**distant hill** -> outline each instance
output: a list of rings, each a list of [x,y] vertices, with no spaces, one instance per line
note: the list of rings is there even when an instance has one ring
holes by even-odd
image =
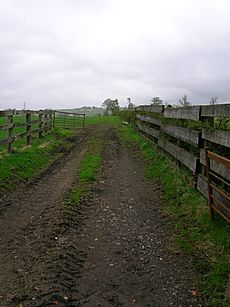
[[[92,116],[97,116],[104,115],[104,111],[106,110],[102,109],[104,108],[98,107],[93,106],[93,107],[84,106],[80,108],[68,109],[57,109],[60,111],[72,112],[77,113],[83,113],[87,116],[89,117]]]

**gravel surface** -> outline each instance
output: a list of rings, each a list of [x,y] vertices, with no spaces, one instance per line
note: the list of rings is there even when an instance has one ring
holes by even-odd
[[[55,305],[62,306],[207,306],[201,297],[194,296],[196,276],[188,259],[177,251],[172,250],[174,232],[169,225],[169,219],[162,209],[164,205],[160,199],[163,193],[160,185],[154,185],[145,179],[142,161],[122,144],[115,128],[103,128],[104,148],[104,161],[100,179],[91,186],[88,196],[81,200],[77,208],[70,207],[63,200],[74,181],[74,177],[80,161],[85,151],[84,146],[78,146],[46,175],[28,189],[19,193],[10,201],[10,205],[0,217],[1,244],[0,249],[0,306],[51,306]],[[97,131],[91,130],[91,137]]]

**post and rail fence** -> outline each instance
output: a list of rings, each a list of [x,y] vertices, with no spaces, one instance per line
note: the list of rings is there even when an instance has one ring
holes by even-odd
[[[8,153],[12,153],[13,149],[13,143],[17,140],[22,139],[26,139],[26,144],[30,145],[33,138],[40,138],[44,135],[51,132],[52,128],[58,128],[71,129],[84,128],[85,122],[85,114],[81,114],[61,111],[47,110],[41,110],[37,111],[31,110],[5,110],[0,112],[0,146],[6,147]]]
[[[164,152],[179,164],[184,165],[191,173],[193,177],[192,185],[206,197],[209,201],[212,218],[214,211],[219,213],[226,221],[230,222],[230,120],[230,104],[219,104],[217,105],[203,105],[175,108],[168,108],[162,105],[146,105],[135,108],[135,119],[134,123],[137,129],[150,139]]]

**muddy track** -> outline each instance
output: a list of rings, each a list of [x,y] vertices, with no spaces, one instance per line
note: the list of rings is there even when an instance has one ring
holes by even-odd
[[[160,198],[162,191],[160,186],[154,186],[144,178],[142,162],[122,144],[115,128],[103,128],[100,132],[105,143],[103,168],[100,180],[92,185],[87,197],[83,198],[78,207],[74,208],[64,201],[73,183],[78,165],[86,149],[85,145],[77,146],[61,161],[53,166],[50,173],[41,178],[34,184],[11,199],[10,205],[0,219],[1,240],[0,245],[0,306],[52,306],[56,305],[61,306],[205,306],[205,301],[198,297],[192,297],[196,276],[187,260],[181,255],[171,250],[173,231],[167,226],[168,218],[163,212]],[[97,132],[91,131],[91,136]]]

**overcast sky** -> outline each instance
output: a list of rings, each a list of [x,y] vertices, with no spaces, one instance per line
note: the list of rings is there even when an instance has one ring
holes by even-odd
[[[126,104],[126,98],[131,97],[134,104],[148,104],[153,96],[159,96],[166,102],[175,102],[186,93],[192,104],[209,103],[212,96],[218,96],[219,102],[230,100],[230,1],[226,0],[63,0],[0,0],[0,109],[9,108],[22,109],[24,100],[29,109],[45,108],[72,108],[87,105],[100,105],[107,98],[118,98],[121,105]]]

